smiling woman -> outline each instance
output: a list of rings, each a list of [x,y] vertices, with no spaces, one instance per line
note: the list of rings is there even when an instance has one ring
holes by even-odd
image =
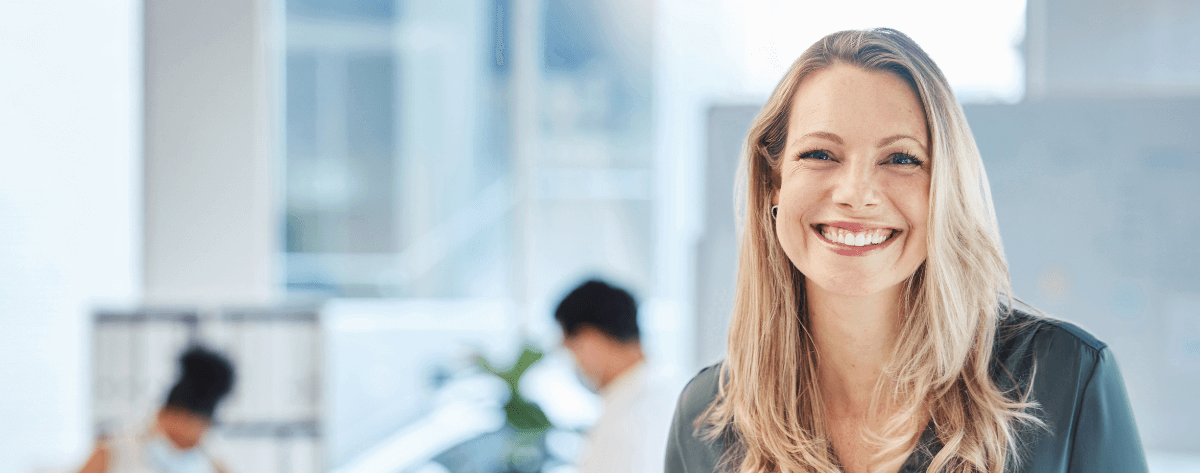
[[[856,66],[840,64],[810,74],[791,99],[787,136],[794,137],[785,146],[781,160],[775,166],[781,185],[771,198],[779,208],[776,232],[783,251],[801,273],[807,275],[817,288],[828,288],[846,294],[873,294],[889,288],[898,292],[898,284],[910,276],[925,259],[925,226],[929,205],[930,168],[925,115],[921,104],[905,81],[891,73],[865,70]],[[863,256],[847,261],[842,256]]]
[[[680,395],[666,460],[667,472],[727,471],[752,472],[1139,472],[1147,469],[1119,371],[1106,346],[1075,326],[1014,309],[1007,268],[981,159],[959,105],[939,69],[911,39],[893,29],[836,32],[815,43],[792,66],[752,124],[743,155],[746,202],[735,303],[729,331],[727,360],[701,371]]]

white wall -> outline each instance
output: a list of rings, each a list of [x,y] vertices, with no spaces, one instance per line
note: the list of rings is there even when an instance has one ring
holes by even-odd
[[[93,303],[124,302],[136,296],[140,288],[141,2],[130,0],[58,2],[0,2],[0,146],[0,420],[0,472],[27,472],[36,467],[80,463],[91,447],[86,320]]]
[[[277,208],[276,161],[275,97],[281,61],[277,54],[280,0],[226,0],[214,1],[158,0],[145,4],[145,299],[153,304],[267,302],[274,294],[280,220]]]

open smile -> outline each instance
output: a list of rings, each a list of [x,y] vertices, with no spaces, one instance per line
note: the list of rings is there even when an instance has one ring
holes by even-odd
[[[901,234],[901,230],[889,228],[876,228],[870,229],[858,227],[853,230],[841,227],[822,224],[817,224],[811,226],[818,239],[829,245],[833,246],[836,253],[845,256],[859,256],[869,252],[887,247]]]

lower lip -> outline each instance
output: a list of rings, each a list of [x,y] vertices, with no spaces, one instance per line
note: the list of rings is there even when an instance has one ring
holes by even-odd
[[[899,234],[894,234],[882,243],[864,246],[852,246],[832,241],[826,238],[815,228],[809,227],[816,235],[818,239],[826,244],[834,247],[834,252],[840,255],[847,256],[860,256],[872,251],[883,249],[898,239]]]

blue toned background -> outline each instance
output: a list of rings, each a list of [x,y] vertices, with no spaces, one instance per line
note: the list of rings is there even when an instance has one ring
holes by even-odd
[[[217,0],[209,2],[117,0],[0,4],[0,380],[0,471],[56,473],[78,467],[94,441],[95,379],[108,376],[92,316],[103,307],[169,307],[215,313],[230,307],[318,306],[317,362],[288,367],[321,383],[312,444],[304,446],[304,463],[283,459],[286,441],[270,437],[242,450],[233,471],[406,471],[463,471],[495,461],[505,388],[472,367],[474,354],[505,364],[527,343],[548,353],[520,388],[555,424],[543,470],[569,471],[582,433],[595,418],[598,400],[577,383],[549,311],[566,290],[585,276],[603,275],[629,288],[639,299],[647,354],[679,382],[722,357],[736,262],[732,188],[737,155],[749,121],[790,62],[818,37],[839,29],[889,25],[914,37],[942,67],[963,105],[988,169],[1015,292],[1049,314],[1077,323],[1111,345],[1124,374],[1154,473],[1200,472],[1200,273],[1200,248],[1190,243],[1200,224],[1200,5],[1184,0],[870,1],[847,6],[808,1],[658,0]],[[243,379],[246,393],[283,393],[291,380]],[[154,354],[162,365],[174,354],[165,349]],[[286,345],[287,335],[258,334]]]

